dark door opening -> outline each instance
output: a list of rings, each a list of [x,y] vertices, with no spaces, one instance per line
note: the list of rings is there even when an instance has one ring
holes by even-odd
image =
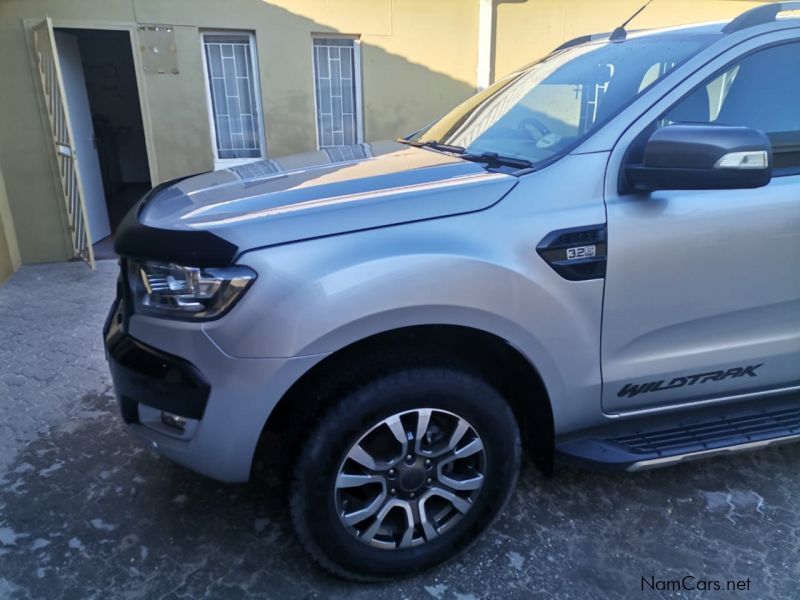
[[[151,186],[145,137],[129,32],[116,30],[56,28],[55,33],[68,107],[76,141],[79,165],[85,193],[85,200],[96,258],[114,258],[113,235],[126,213]]]

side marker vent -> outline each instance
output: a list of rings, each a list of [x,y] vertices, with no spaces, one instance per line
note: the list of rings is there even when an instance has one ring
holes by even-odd
[[[596,225],[553,231],[542,240],[537,247],[537,253],[560,275],[569,281],[579,281],[604,278],[606,270],[607,234],[605,224]]]

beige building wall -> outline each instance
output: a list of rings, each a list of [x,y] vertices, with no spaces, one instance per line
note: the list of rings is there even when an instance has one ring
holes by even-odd
[[[20,259],[17,247],[16,238],[3,177],[2,169],[0,172],[0,283],[4,282],[20,265]]]
[[[302,66],[309,74],[311,57],[306,41],[311,32],[335,31],[344,34],[360,34],[362,58],[364,128],[365,140],[392,138],[418,129],[475,92],[477,54],[478,0],[274,0],[273,4],[309,20],[316,28],[301,36],[297,51],[308,63]],[[302,96],[311,100],[307,113],[312,119],[302,125],[313,134],[313,80],[301,74]],[[292,77],[291,71],[297,65],[287,61],[282,78]]]
[[[532,61],[544,56],[564,42],[582,35],[612,31],[626,20],[644,4],[646,0],[495,0],[496,38],[494,53],[494,80],[499,78]],[[631,22],[627,29],[658,28],[695,23],[729,20],[747,10],[765,2],[753,0],[656,0]]]
[[[30,54],[30,26],[47,14],[57,27],[133,27],[138,23],[172,25],[175,31],[179,75],[138,72],[153,183],[214,168],[202,62],[200,32],[204,29],[230,29],[255,31],[267,147],[270,158],[316,148],[311,39],[314,33],[340,33],[360,36],[362,53],[364,133],[367,140],[399,136],[420,127],[475,92],[477,6],[469,0],[279,0],[275,2],[200,0],[1,0],[0,5],[0,69],[13,85],[5,86],[0,98],[0,163],[7,174],[8,197],[20,240],[20,250],[24,263],[66,260],[70,252],[54,163]]]
[[[137,0],[0,0],[0,71],[9,83],[0,94],[0,164],[6,176],[6,191],[23,263],[68,260],[71,252],[50,139],[31,59],[30,27],[47,14],[57,27],[113,27],[131,29],[153,183],[214,168],[200,39],[202,29],[227,29],[255,31],[267,149],[270,158],[317,148],[311,44],[312,34],[344,34],[360,36],[364,133],[366,141],[396,137],[423,126],[475,92],[477,77],[479,0]],[[572,36],[613,29],[636,9],[644,0],[495,0],[494,73],[500,76],[544,54]],[[749,8],[753,3],[742,0],[656,0],[634,24],[639,27],[728,18]],[[139,58],[137,24],[172,25],[175,31],[179,75],[143,73]]]

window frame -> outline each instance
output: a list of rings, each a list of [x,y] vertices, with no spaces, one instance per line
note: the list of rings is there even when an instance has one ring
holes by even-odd
[[[316,146],[317,151],[327,148],[342,146],[322,146],[321,133],[319,125],[319,107],[317,97],[317,71],[315,57],[315,40],[338,39],[345,39],[353,41],[353,72],[355,103],[355,121],[356,145],[364,142],[364,125],[362,94],[361,38],[359,34],[311,33],[310,53],[312,80],[312,91],[314,106],[314,123]]]
[[[262,105],[261,86],[258,68],[258,58],[255,32],[250,30],[220,29],[200,29],[200,49],[204,80],[204,85],[212,151],[215,170],[261,161],[266,159],[268,155],[265,132],[264,115]],[[247,36],[250,50],[250,58],[257,115],[256,121],[258,126],[257,139],[259,143],[260,152],[258,157],[238,158],[220,158],[217,142],[216,122],[214,114],[211,85],[209,79],[209,67],[206,54],[206,37],[214,35],[236,35]]]

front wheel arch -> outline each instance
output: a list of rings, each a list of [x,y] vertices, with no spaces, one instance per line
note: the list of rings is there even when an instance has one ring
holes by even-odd
[[[554,454],[554,424],[550,395],[538,370],[522,353],[504,339],[492,333],[459,325],[415,325],[375,334],[348,345],[319,362],[299,379],[283,396],[271,413],[263,429],[257,451],[256,459],[264,452],[271,437],[278,435],[282,437],[282,448],[290,447],[289,467],[297,453],[297,443],[311,426],[331,394],[321,394],[319,390],[346,389],[353,379],[386,370],[387,362],[396,367],[416,364],[421,357],[438,360],[441,364],[454,364],[485,379],[499,390],[510,404],[521,433],[525,452],[544,473],[552,474]]]

